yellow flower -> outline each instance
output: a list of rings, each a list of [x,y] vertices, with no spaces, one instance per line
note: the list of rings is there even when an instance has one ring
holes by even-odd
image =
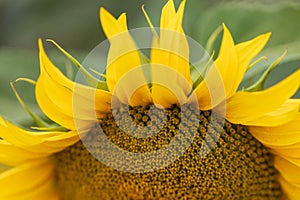
[[[22,129],[0,117],[0,162],[11,167],[0,174],[0,199],[102,199],[224,199],[224,197],[242,199],[276,199],[283,197],[290,199],[300,199],[300,100],[291,98],[300,86],[300,69],[269,89],[262,89],[254,85],[248,89],[237,90],[252,61],[263,48],[270,37],[270,33],[263,34],[249,41],[235,44],[227,27],[223,23],[223,38],[217,59],[204,75],[204,80],[197,82],[190,75],[191,67],[189,61],[189,45],[181,25],[184,11],[185,0],[176,11],[172,0],[169,0],[162,10],[159,37],[155,29],[151,27],[154,34],[148,67],[150,76],[140,67],[143,63],[141,55],[128,31],[125,13],[116,19],[104,9],[100,8],[100,18],[104,32],[110,43],[105,77],[106,82],[96,81],[77,63],[93,87],[73,82],[54,66],[45,53],[41,40],[39,42],[40,76],[35,84],[36,98],[41,110],[61,128],[39,127],[39,131]],[[163,160],[130,160],[130,155],[149,155],[168,146],[175,139],[180,143],[164,155]],[[104,140],[100,128],[116,147],[130,153],[126,156],[116,154]],[[158,133],[149,137],[139,137],[135,135],[140,129]],[[214,118],[213,113],[223,113],[226,120],[222,122],[218,117]],[[133,129],[126,121],[127,114],[134,123]],[[145,167],[136,172],[133,166]],[[202,146],[209,150],[201,155]],[[125,124],[122,131],[118,120]],[[122,104],[129,110],[122,110]],[[195,120],[198,125],[193,128]],[[97,156],[104,159],[104,163]]]

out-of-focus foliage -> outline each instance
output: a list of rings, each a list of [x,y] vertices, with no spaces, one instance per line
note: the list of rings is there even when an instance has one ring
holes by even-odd
[[[2,48],[0,51],[0,73],[1,77],[0,82],[0,103],[1,101],[0,107],[1,115],[4,115],[6,117],[14,117],[18,119],[20,117],[24,117],[24,113],[20,105],[18,104],[12,91],[9,83],[17,78],[21,77],[36,78],[38,71],[37,64],[37,53],[33,53],[32,51],[20,50],[13,48]],[[23,84],[18,84],[17,88],[25,99],[29,99],[30,103],[34,100],[30,97],[34,94],[33,91],[33,87],[31,86],[28,87]]]
[[[1,28],[0,46],[14,46],[20,48],[24,47],[32,49],[35,45],[38,37],[45,38],[52,38],[62,43],[66,48],[85,49],[89,50],[105,38],[102,32],[99,20],[99,8],[102,6],[106,8],[116,16],[123,12],[127,13],[129,28],[148,26],[140,8],[143,4],[153,22],[157,27],[162,6],[165,4],[166,0],[132,0],[128,1],[120,0],[91,0],[87,2],[83,1],[75,0],[71,2],[67,0],[45,0],[41,1],[35,0],[17,0],[13,1],[3,0],[0,3],[0,30]],[[270,45],[285,44],[300,39],[300,30],[298,27],[298,21],[300,13],[300,1],[297,5],[296,0],[214,0],[207,1],[203,0],[188,0],[186,4],[186,9],[184,21],[184,26],[187,34],[203,44],[215,28],[223,22],[225,22],[232,32],[237,41],[246,40],[260,33],[270,31],[274,33]],[[177,6],[180,0],[176,0]]]
[[[45,0],[41,1],[37,0],[0,0],[0,27],[1,33],[0,42],[0,46],[11,46],[31,48],[36,44],[37,38],[53,38],[70,48],[81,49],[87,49],[92,48],[104,38],[99,23],[99,9],[102,5],[113,13],[113,14],[118,15],[122,12],[127,12],[128,19],[130,20],[135,18],[142,13],[141,10],[142,1],[138,0],[130,0],[130,3],[126,3],[121,0],[91,0],[87,1],[75,0]]]

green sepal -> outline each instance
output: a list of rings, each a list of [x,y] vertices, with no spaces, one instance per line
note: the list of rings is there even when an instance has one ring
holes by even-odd
[[[159,37],[154,27],[152,22],[151,21],[151,20],[146,11],[144,7],[144,3],[142,6],[142,11],[146,19],[149,26],[150,27],[153,34],[154,38],[159,39]]]
[[[51,124],[50,126],[46,127],[39,127],[31,126],[30,128],[34,130],[43,131],[58,131],[65,132],[69,130],[59,125],[55,124]]]
[[[204,78],[199,72],[197,77],[199,77],[194,81],[193,82],[193,89],[195,89],[204,79]],[[196,69],[194,68],[196,67],[192,66],[193,69]]]
[[[151,74],[151,68],[149,67],[150,63],[150,59],[141,51],[137,51],[139,52],[140,61],[142,66],[142,70],[147,83],[148,83],[148,87],[150,90],[150,92],[152,87]]]
[[[143,65],[148,64],[150,63],[150,59],[143,53],[144,52],[138,51],[141,64]]]
[[[222,26],[218,26],[216,30],[212,33],[208,39],[206,44],[205,48],[210,54],[213,51],[214,45],[217,38],[220,34],[223,29]]]
[[[106,79],[106,75],[99,72],[92,68],[89,68],[90,71],[103,78]]]
[[[74,80],[74,73],[73,68],[70,62],[68,60],[65,64],[66,73],[67,77],[71,80]]]
[[[263,56],[259,58],[252,63],[247,67],[247,71],[263,60],[267,60],[267,57],[265,56]]]
[[[96,85],[96,88],[108,91],[108,87],[106,83],[106,82],[98,80],[87,71],[78,61],[67,52],[59,45],[54,41],[50,39],[45,40],[52,43],[72,62],[79,70],[80,70],[83,75],[90,86],[95,87]]]
[[[12,89],[17,99],[26,112],[29,114],[33,121],[37,126],[31,126],[30,128],[34,130],[45,131],[67,131],[69,130],[65,128],[53,122],[52,122],[48,119],[45,120],[31,110],[22,99],[18,93],[14,86],[14,83],[21,81],[24,81],[33,85],[36,85],[36,83],[34,80],[26,78],[19,78],[12,82],[10,84]]]
[[[190,70],[191,77],[193,81],[193,89],[195,89],[204,79],[206,73],[208,69],[213,63],[213,58],[215,54],[215,51],[213,51],[212,54],[209,59],[201,70],[200,69],[203,63],[200,60],[200,62],[193,65],[191,65]],[[200,71],[202,72],[199,72]]]
[[[287,50],[285,50],[285,52],[270,65],[258,80],[257,82],[256,82],[252,85],[245,89],[244,90],[248,92],[260,91],[264,89],[265,82],[268,76],[272,70],[274,70],[283,59],[286,55],[287,54]]]
[[[30,109],[22,99],[18,93],[13,84],[21,80],[25,81],[28,79],[24,79],[20,78],[20,79],[15,80],[15,82],[11,82],[10,83],[12,89],[17,99],[20,104],[24,109],[30,116],[39,127],[48,127],[49,125],[49,124],[36,114]],[[34,84],[36,83],[32,80],[28,81],[26,81],[32,84]]]

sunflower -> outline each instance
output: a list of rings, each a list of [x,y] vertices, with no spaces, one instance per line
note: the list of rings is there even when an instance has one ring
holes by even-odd
[[[149,60],[139,51],[127,28],[126,15],[122,14],[116,19],[102,7],[100,11],[100,18],[103,29],[110,43],[105,74],[100,74],[102,78],[96,79],[68,53],[55,43],[58,48],[74,62],[85,78],[87,84],[78,83],[65,76],[47,57],[41,40],[38,41],[39,48],[40,76],[36,82],[25,78],[19,80],[27,81],[35,86],[35,95],[40,108],[51,121],[41,119],[29,111],[36,123],[31,127],[21,128],[0,117],[0,162],[8,167],[0,174],[0,199],[172,199],[299,199],[300,189],[300,115],[299,110],[300,100],[291,98],[298,89],[300,82],[300,69],[277,84],[265,89],[264,82],[268,74],[285,55],[281,57],[263,73],[256,83],[248,87],[240,86],[245,73],[258,61],[251,62],[264,47],[270,37],[270,33],[262,34],[249,41],[235,44],[227,27],[223,24],[223,37],[218,55],[213,63],[210,59],[202,72],[195,75],[195,68],[189,61],[189,45],[181,25],[184,11],[185,0],[181,2],[176,12],[173,1],[169,0],[164,7],[161,14],[159,35],[145,12],[153,34]],[[17,97],[24,107],[28,109],[13,87]],[[139,67],[144,64],[146,69]]]

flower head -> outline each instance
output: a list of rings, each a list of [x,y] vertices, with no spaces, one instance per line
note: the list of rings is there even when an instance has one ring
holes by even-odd
[[[178,198],[199,199],[228,197],[241,199],[258,198],[277,199],[284,196],[291,199],[299,199],[300,179],[299,145],[300,141],[299,112],[300,100],[291,98],[298,89],[300,82],[300,69],[274,86],[266,89],[262,87],[269,71],[276,65],[271,65],[255,84],[247,88],[239,87],[246,71],[252,66],[251,62],[264,47],[270,37],[270,33],[262,34],[251,40],[236,45],[225,23],[223,26],[223,35],[220,50],[215,61],[206,63],[206,67],[198,68],[191,64],[190,57],[192,50],[182,27],[185,0],[176,11],[173,1],[169,0],[162,10],[159,33],[154,27],[146,13],[153,35],[149,57],[145,56],[139,49],[127,27],[126,14],[121,14],[117,19],[102,7],[100,11],[100,21],[110,44],[106,64],[104,79],[96,79],[78,62],[54,42],[77,66],[88,84],[77,83],[65,76],[47,57],[40,39],[39,43],[40,75],[37,82],[26,80],[35,85],[36,98],[41,110],[56,124],[52,125],[36,117],[37,127],[33,129],[22,129],[0,117],[0,162],[12,167],[0,175],[0,197],[4,199],[126,199],[174,199]]]

